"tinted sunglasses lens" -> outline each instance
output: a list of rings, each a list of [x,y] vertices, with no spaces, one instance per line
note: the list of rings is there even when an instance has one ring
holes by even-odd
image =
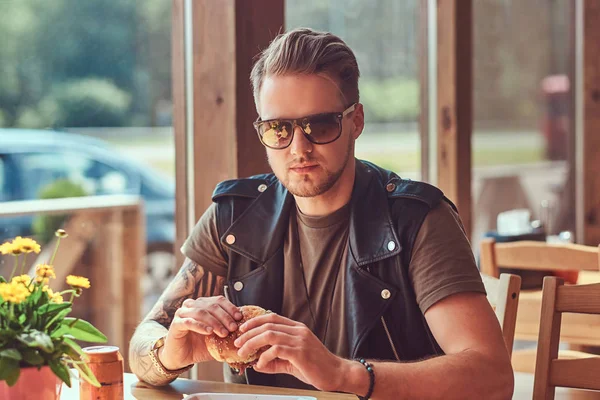
[[[302,121],[302,126],[305,132],[314,143],[327,143],[333,141],[338,138],[341,132],[340,122],[334,113],[327,115],[322,115],[309,118]]]
[[[278,121],[262,122],[258,127],[258,133],[263,144],[268,147],[276,149],[288,146],[292,138],[293,130],[291,123]]]

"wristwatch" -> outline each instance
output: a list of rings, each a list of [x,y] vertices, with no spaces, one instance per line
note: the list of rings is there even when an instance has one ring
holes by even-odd
[[[149,352],[149,356],[153,364],[156,369],[161,375],[167,379],[172,379],[176,378],[181,374],[187,371],[192,368],[194,364],[189,365],[183,368],[175,370],[169,370],[164,367],[160,361],[158,357],[158,349],[164,346],[165,342],[165,336],[164,336],[154,341]]]

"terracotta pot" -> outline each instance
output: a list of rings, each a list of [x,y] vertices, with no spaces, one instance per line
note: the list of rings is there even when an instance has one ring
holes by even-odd
[[[62,387],[62,382],[51,370],[49,366],[44,366],[39,370],[35,367],[22,368],[17,382],[10,388],[5,381],[0,381],[0,399],[7,400],[22,400],[26,399],[47,400],[56,400],[60,399],[60,394]]]

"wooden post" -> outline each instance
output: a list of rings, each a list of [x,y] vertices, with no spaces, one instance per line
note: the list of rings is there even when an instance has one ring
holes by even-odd
[[[264,149],[253,130],[252,123],[257,116],[249,78],[254,58],[260,50],[264,49],[277,34],[283,31],[284,15],[284,0],[196,0],[189,2],[182,0],[173,0],[173,74],[181,74],[173,82],[176,153],[178,167],[176,171],[177,223],[177,243],[181,244],[187,237],[193,227],[193,221],[197,221],[211,203],[211,195],[217,183],[224,180],[252,175],[269,171]],[[219,365],[202,365],[199,375],[202,379],[222,379]],[[182,76],[192,76],[191,81],[182,81]],[[180,263],[184,257],[178,255]],[[185,23],[191,20],[191,27]],[[191,66],[192,75],[187,68]],[[190,48],[192,54],[186,53]]]
[[[129,371],[129,365],[128,361],[129,353],[129,342],[136,328],[141,321],[142,295],[140,288],[141,284],[142,272],[146,266],[146,237],[145,220],[143,207],[140,203],[139,207],[124,209],[122,212],[122,229],[121,244],[122,254],[121,268],[123,269],[122,276],[122,292],[124,296],[123,307],[123,330],[124,341],[121,353],[125,360],[125,371]]]
[[[123,306],[124,302],[123,283],[123,251],[122,247],[123,227],[122,213],[118,210],[113,212],[106,212],[103,216],[104,223],[98,226],[98,232],[93,244],[93,262],[89,271],[92,288],[90,290],[93,308],[92,313],[93,324],[107,336],[109,345],[118,346],[121,350],[125,350],[127,341],[123,336],[124,316]]]
[[[186,98],[185,59],[184,0],[172,0],[172,85],[173,107],[173,124],[176,155],[176,191],[175,206],[176,236],[175,245],[173,250],[176,258],[176,265],[183,265],[183,256],[179,250],[191,229],[187,220],[188,200],[187,164],[188,166],[186,139]]]
[[[596,0],[584,0],[583,11],[583,58],[584,62],[583,69],[583,155],[583,171],[583,184],[584,234],[583,243],[590,245],[598,245],[600,241],[600,114],[600,41],[600,3]]]
[[[471,155],[473,76],[473,56],[472,35],[473,23],[472,0],[437,0],[437,46],[438,70],[437,74],[438,126],[438,157],[437,184],[458,207],[468,238],[470,235],[472,222],[471,177]]]

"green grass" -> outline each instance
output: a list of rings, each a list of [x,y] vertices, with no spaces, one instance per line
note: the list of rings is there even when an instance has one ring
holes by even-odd
[[[544,160],[542,149],[527,148],[509,150],[499,149],[475,149],[472,160],[474,167],[479,167],[500,165],[523,164],[539,162]],[[398,172],[413,172],[419,170],[421,161],[420,154],[413,152],[400,153],[368,152],[360,152],[356,157],[370,161],[384,168]]]
[[[500,148],[493,148],[473,149],[473,166],[478,167],[500,165],[523,164],[539,162],[544,160],[543,148],[534,147],[512,149]],[[399,172],[416,172],[420,167],[420,154],[413,151],[392,152],[383,145],[375,151],[366,151],[358,149],[357,158],[368,160],[384,168]],[[172,146],[167,138],[141,138],[135,141],[120,138],[110,139],[110,143],[118,147],[126,149],[138,146],[155,146],[159,147]],[[175,162],[170,160],[147,160],[148,165],[171,176],[175,176]]]

